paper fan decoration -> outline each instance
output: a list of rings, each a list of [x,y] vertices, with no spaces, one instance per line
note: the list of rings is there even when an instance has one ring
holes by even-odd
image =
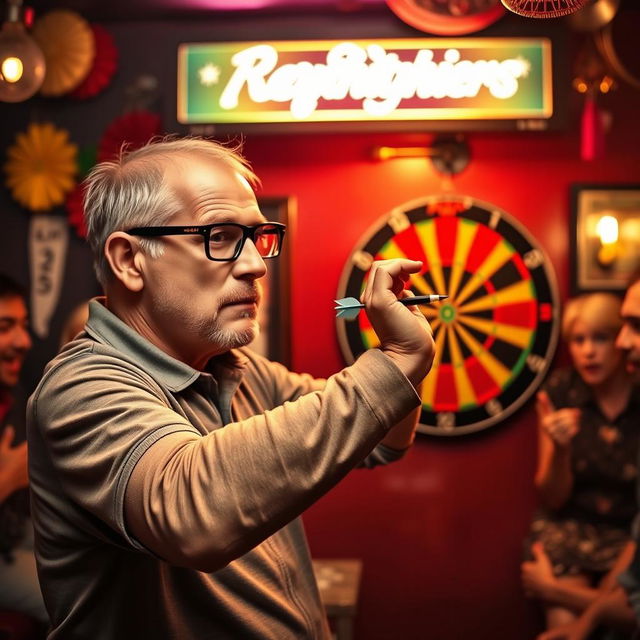
[[[589,0],[502,0],[503,5],[512,12],[526,17],[539,18],[555,18],[571,14],[577,11],[586,5]]]
[[[98,152],[98,162],[111,161],[118,158],[124,145],[128,151],[137,149],[145,145],[154,137],[161,133],[161,119],[159,115],[143,110],[130,112],[114,120],[107,128],[100,142]]]
[[[87,76],[93,63],[95,52],[94,36],[90,25],[79,15],[72,10],[52,10],[36,21],[32,34],[43,51],[46,62],[46,74],[40,93],[45,96],[56,97],[67,93],[78,86]]]
[[[77,147],[68,141],[68,131],[55,128],[51,123],[39,124],[31,123],[25,133],[17,134],[15,144],[9,148],[7,153],[8,159],[4,167],[7,176],[6,184],[15,200],[25,207],[33,211],[46,211],[64,202],[65,196],[74,186],[74,179],[77,169],[76,161]]]
[[[108,86],[116,70],[118,54],[112,35],[106,29],[101,26],[93,23],[90,27],[93,33],[95,45],[95,54],[91,68],[87,76],[70,94],[73,97],[79,99],[87,99],[95,96]]]
[[[87,228],[84,215],[84,199],[85,187],[84,183],[80,183],[72,190],[68,196],[65,204],[67,212],[69,225],[74,228],[78,236],[85,239],[87,235]]]

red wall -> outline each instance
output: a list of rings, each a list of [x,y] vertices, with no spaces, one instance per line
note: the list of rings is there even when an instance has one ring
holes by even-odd
[[[357,637],[368,640],[428,638],[443,640],[460,638],[522,640],[534,637],[538,620],[535,608],[523,598],[518,577],[522,542],[535,501],[532,483],[536,454],[535,420],[531,403],[501,425],[479,434],[445,439],[419,435],[413,448],[403,461],[385,468],[354,472],[305,516],[313,554],[318,557],[361,557],[365,563],[357,626]],[[246,151],[263,181],[264,195],[295,195],[298,203],[297,225],[287,239],[293,252],[292,312],[294,368],[325,376],[344,366],[337,344],[332,306],[343,265],[363,233],[394,206],[441,190],[442,180],[426,159],[400,159],[378,164],[367,159],[372,145],[429,143],[431,136],[376,135],[248,137]],[[493,203],[519,219],[546,249],[554,266],[563,298],[567,295],[569,278],[569,185],[573,182],[638,182],[640,134],[636,125],[640,93],[624,86],[601,101],[614,117],[603,160],[587,163],[579,158],[580,97],[574,95],[569,128],[561,133],[468,135],[473,161],[454,182],[454,191]]]

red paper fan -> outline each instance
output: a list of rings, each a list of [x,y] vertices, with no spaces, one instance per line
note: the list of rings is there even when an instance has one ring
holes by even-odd
[[[141,110],[130,112],[114,120],[108,127],[102,137],[98,151],[98,162],[111,161],[119,156],[124,144],[129,151],[137,149],[145,145],[154,137],[161,133],[161,119],[159,115],[146,111]]]
[[[87,234],[87,229],[84,214],[84,209],[83,202],[85,190],[84,183],[80,183],[71,191],[66,200],[65,205],[67,212],[69,225],[74,228],[79,237],[86,238]]]
[[[117,66],[118,52],[115,46],[112,35],[105,29],[102,26],[95,24],[90,25],[95,41],[95,56],[93,60],[92,66],[88,74],[85,78],[74,90],[69,93],[70,96],[79,99],[85,99],[93,97],[106,88],[109,84],[116,70]]]

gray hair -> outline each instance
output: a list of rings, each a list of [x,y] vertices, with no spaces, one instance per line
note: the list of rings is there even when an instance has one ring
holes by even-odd
[[[180,211],[183,206],[164,180],[164,170],[168,162],[195,154],[210,159],[221,161],[245,178],[254,187],[260,182],[240,151],[240,145],[229,147],[216,142],[200,138],[186,138],[178,139],[167,138],[148,144],[132,152],[123,151],[117,160],[97,164],[85,180],[84,210],[87,227],[87,238],[93,252],[96,276],[104,287],[112,274],[104,252],[105,243],[111,233],[139,226],[162,226]],[[140,248],[154,258],[160,256],[164,250],[160,239],[140,238]]]

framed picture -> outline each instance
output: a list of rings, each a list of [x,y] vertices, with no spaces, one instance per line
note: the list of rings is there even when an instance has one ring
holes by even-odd
[[[259,313],[260,334],[250,345],[252,349],[271,360],[278,361],[289,368],[291,365],[290,280],[291,262],[292,228],[295,218],[295,198],[287,197],[267,197],[258,199],[258,203],[263,214],[267,220],[288,225],[283,248],[279,257],[266,261],[268,269],[266,276],[259,280],[262,290],[262,300]]]
[[[632,273],[640,267],[640,184],[573,184],[572,189],[571,249],[571,295],[597,290],[606,291],[623,291]]]

